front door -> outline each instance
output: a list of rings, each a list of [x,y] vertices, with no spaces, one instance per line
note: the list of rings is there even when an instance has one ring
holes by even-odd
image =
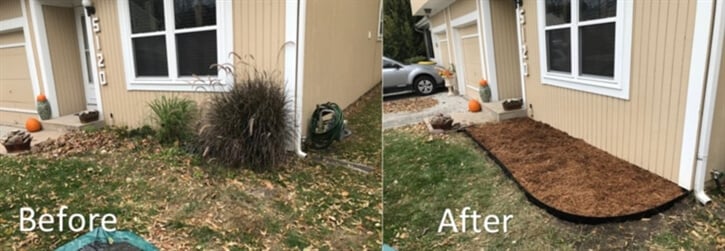
[[[87,19],[83,10],[80,6],[75,9],[76,23],[76,27],[78,27],[78,37],[81,61],[82,65],[84,90],[85,92],[86,106],[88,110],[92,110],[97,109],[96,86],[93,75],[94,73],[93,69],[92,52],[89,42]]]

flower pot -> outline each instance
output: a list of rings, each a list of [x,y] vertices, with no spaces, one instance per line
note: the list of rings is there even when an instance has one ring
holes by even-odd
[[[510,110],[514,110],[519,109],[523,106],[523,102],[522,99],[507,99],[509,100],[505,100],[502,104],[503,108],[507,111]]]
[[[75,114],[78,116],[81,123],[87,123],[91,122],[96,121],[99,119],[99,112],[95,110],[91,111],[85,111]]]
[[[481,99],[481,101],[486,103],[491,101],[491,90],[489,86],[487,85],[483,86],[480,86],[479,89],[479,95]]]
[[[51,118],[52,114],[50,105],[48,101],[39,101],[37,104],[37,109],[39,117],[43,120],[46,120]]]

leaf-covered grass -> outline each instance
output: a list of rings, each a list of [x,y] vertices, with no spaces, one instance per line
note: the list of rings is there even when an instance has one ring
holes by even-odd
[[[558,219],[530,203],[512,181],[468,138],[461,134],[429,136],[419,124],[418,126],[384,131],[384,242],[402,250],[477,250],[482,248],[497,250],[551,250],[650,249],[667,250],[683,248],[687,250],[713,250],[725,248],[725,197],[713,194],[713,202],[704,208],[689,197],[663,213],[640,221],[594,225],[573,224]],[[450,207],[460,229],[458,214],[463,207],[470,207],[482,215],[514,215],[509,222],[507,233],[473,233],[470,219],[467,233],[452,233],[449,229],[441,234],[437,232],[444,210]],[[483,227],[480,219],[478,228]]]
[[[381,136],[382,116],[382,101],[381,84],[377,84],[373,88],[344,110],[344,119],[348,121],[347,128],[352,131],[352,135],[338,142],[334,142],[328,149],[322,150],[314,150],[310,149],[310,153],[330,156],[340,159],[363,164],[379,168],[381,167],[382,140]]]
[[[259,249],[288,250],[310,247],[325,249],[377,249],[380,244],[380,213],[382,209],[379,174],[364,175],[344,168],[330,168],[299,160],[287,162],[287,168],[279,172],[258,173],[248,170],[232,169],[208,164],[178,147],[162,147],[157,144],[145,144],[147,138],[130,138],[113,151],[97,151],[58,156],[0,156],[0,250],[48,250],[58,247],[82,234],[67,231],[47,233],[39,231],[20,233],[18,217],[19,208],[26,206],[56,214],[61,204],[69,207],[66,213],[81,213],[115,214],[118,219],[117,229],[137,233],[163,250],[255,250]],[[114,133],[108,130],[83,134],[87,138],[96,133]]]

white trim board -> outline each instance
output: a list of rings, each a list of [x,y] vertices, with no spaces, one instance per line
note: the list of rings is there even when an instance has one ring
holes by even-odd
[[[52,108],[52,117],[59,117],[59,113],[57,95],[55,89],[55,84],[53,70],[51,63],[49,48],[46,32],[45,20],[42,6],[46,3],[42,0],[30,0],[30,12],[33,20],[36,43],[38,53],[39,53],[41,77],[43,81],[44,91]]]
[[[446,24],[444,23],[445,24],[441,24],[430,29],[431,33],[433,34],[437,34],[446,32]]]
[[[25,27],[25,20],[24,15],[20,17],[19,17],[0,21],[0,33],[3,33],[16,31],[21,29]]]
[[[479,42],[482,44],[481,53],[481,57],[485,62],[485,67],[482,63],[483,68],[483,72],[486,72],[486,76],[491,90],[491,101],[499,101],[499,90],[498,86],[496,65],[495,58],[495,51],[493,39],[493,30],[492,26],[490,2],[489,0],[481,0],[479,3],[482,16],[482,25],[479,26],[479,32],[482,32],[483,39]]]
[[[34,96],[40,95],[40,85],[38,79],[38,71],[36,67],[34,53],[32,46],[31,31],[29,27],[28,18],[29,14],[24,0],[18,0],[21,2],[21,6],[23,23],[23,32],[25,43],[31,45],[25,48],[28,67],[29,72],[33,90]]]
[[[20,43],[2,44],[0,44],[0,49],[13,48],[21,47],[25,47],[26,43],[22,42]]]
[[[680,165],[678,179],[678,185],[688,190],[692,190],[694,172],[698,141],[700,122],[703,106],[703,91],[705,90],[709,45],[712,28],[711,15],[714,5],[712,1],[697,1],[696,6],[695,25],[693,31],[693,36],[691,60],[689,74],[686,104],[685,111],[680,160]]]
[[[286,1],[285,10],[285,24],[284,65],[284,86],[286,95],[294,100],[297,80],[297,53],[298,49],[297,38],[297,30],[298,22],[297,18],[298,10],[298,1]],[[297,125],[296,116],[295,102],[287,102],[286,106],[291,115],[290,118],[293,125]],[[288,145],[287,150],[294,150],[295,146],[293,139]]]
[[[455,28],[468,25],[478,20],[478,16],[476,11],[472,11],[472,12],[466,14],[460,17],[453,19],[450,23],[453,28]]]
[[[7,112],[23,113],[30,114],[37,114],[37,112],[36,110],[24,109],[14,108],[10,108],[0,107],[0,111]]]

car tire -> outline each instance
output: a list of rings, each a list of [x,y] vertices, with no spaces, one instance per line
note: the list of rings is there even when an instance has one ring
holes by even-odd
[[[415,78],[413,82],[413,88],[415,92],[421,95],[428,95],[432,93],[435,89],[436,85],[435,80],[431,77],[426,75],[422,75]]]

